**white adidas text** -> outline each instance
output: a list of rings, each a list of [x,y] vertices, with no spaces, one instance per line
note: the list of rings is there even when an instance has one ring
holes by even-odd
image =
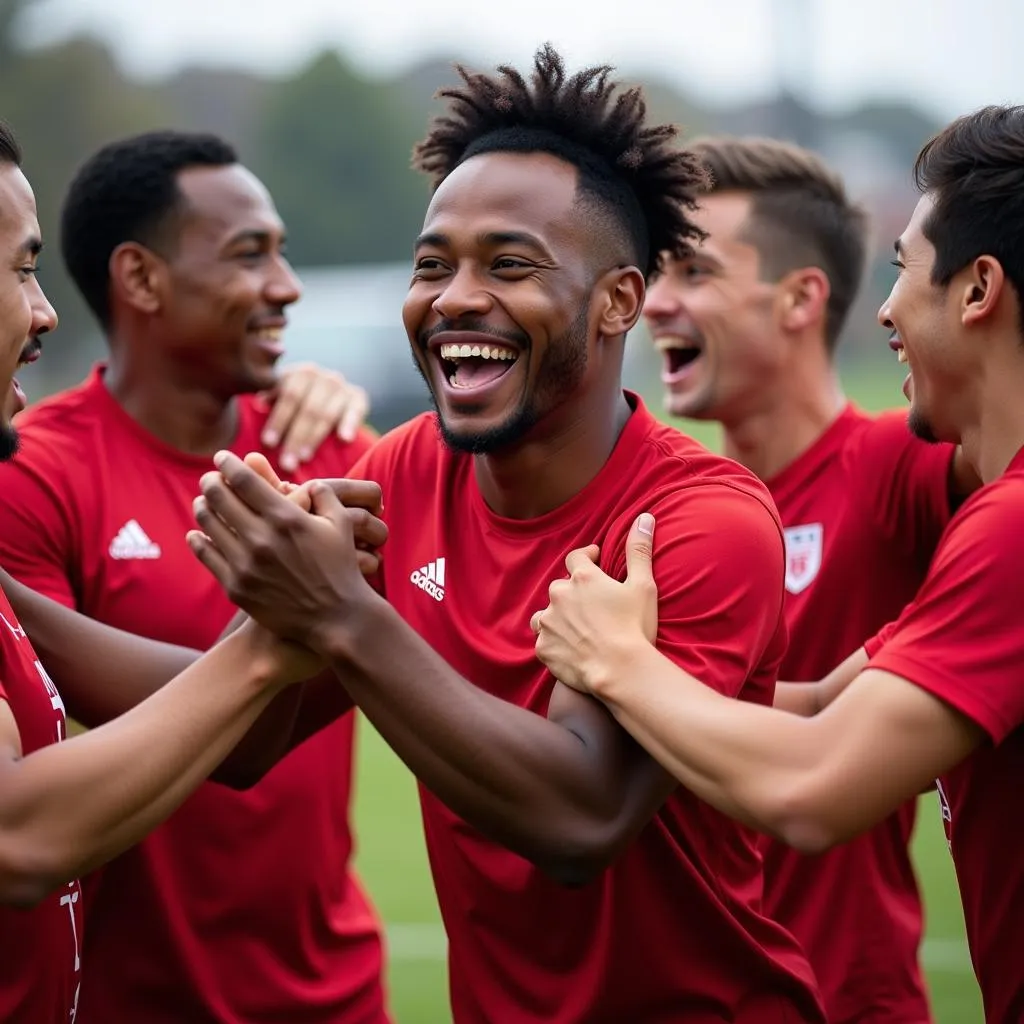
[[[446,559],[442,557],[430,562],[411,573],[409,581],[439,602],[443,601],[445,594],[444,588],[445,582],[445,567]]]
[[[136,520],[132,518],[118,532],[110,544],[109,553],[112,558],[120,560],[151,559],[158,559],[161,555],[161,548],[151,540]]]

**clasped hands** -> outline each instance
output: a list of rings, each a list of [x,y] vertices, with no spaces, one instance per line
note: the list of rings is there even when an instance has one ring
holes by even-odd
[[[314,480],[300,486],[281,482],[263,455],[251,454],[243,458],[222,451],[214,458],[215,470],[203,475],[193,510],[199,530],[190,531],[186,540],[195,555],[220,583],[230,600],[270,633],[287,642],[272,652],[281,659],[280,674],[292,682],[316,673],[327,656],[328,649],[360,602],[380,600],[364,577],[379,569],[379,549],[387,539],[387,528],[381,519],[382,493],[377,483],[355,480]]]
[[[194,511],[199,529],[188,534],[190,548],[222,585],[228,597],[257,623],[283,641],[284,673],[301,679],[318,671],[330,650],[336,657],[347,625],[367,603],[381,600],[364,577],[377,571],[388,530],[382,519],[382,494],[378,483],[354,480],[315,480],[300,486],[281,482],[263,455],[251,454],[242,459],[223,451],[215,457],[216,470],[204,475]],[[560,682],[580,691],[595,693],[616,659],[628,658],[631,643],[654,641],[657,630],[657,593],[652,568],[654,517],[644,513],[632,525],[626,544],[626,580],[618,583],[597,566],[598,549],[594,546],[574,550],[566,556],[567,578],[554,581],[549,588],[549,605],[531,617],[537,656]]]

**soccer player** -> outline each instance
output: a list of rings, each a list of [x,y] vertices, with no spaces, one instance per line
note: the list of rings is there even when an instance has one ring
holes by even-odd
[[[821,851],[865,831],[936,779],[962,896],[969,942],[989,1024],[1017,1023],[1024,1011],[1024,980],[1018,952],[1024,942],[1024,898],[1015,813],[1024,797],[1024,637],[1013,597],[1024,566],[1024,406],[1019,399],[1024,381],[1024,107],[989,107],[954,122],[921,150],[914,171],[922,196],[896,247],[898,278],[879,315],[902,362],[909,363],[910,425],[922,439],[958,443],[985,485],[964,502],[944,532],[921,590],[899,619],[847,659],[828,684],[840,694],[818,715],[805,717],[723,701],[677,664],[672,664],[644,639],[652,610],[648,538],[635,534],[632,567],[624,585],[608,579],[582,550],[568,556],[571,579],[554,584],[550,607],[538,616],[538,653],[560,680],[600,696],[621,723],[693,792],[731,815],[807,852]],[[674,536],[661,517],[658,531],[670,545]],[[824,615],[817,624],[824,631],[838,624]]]
[[[436,184],[415,249],[413,280],[402,312],[411,347],[437,408],[383,438],[353,472],[382,486],[390,531],[377,590],[353,575],[355,551],[332,494],[319,495],[313,517],[290,504],[227,452],[216,457],[220,472],[205,475],[192,545],[235,602],[282,634],[305,642],[335,666],[350,695],[419,778],[430,861],[448,937],[451,994],[455,1021],[558,1024],[823,1021],[811,970],[794,939],[761,911],[762,868],[753,836],[678,787],[594,702],[559,686],[534,658],[529,614],[559,574],[566,544],[599,535],[610,572],[621,566],[627,529],[642,509],[655,507],[674,540],[660,554],[662,634],[658,650],[732,701],[769,704],[783,647],[783,534],[768,493],[752,474],[658,422],[620,383],[624,338],[641,314],[647,278],[663,251],[683,259],[698,233],[686,214],[702,188],[703,173],[691,156],[672,144],[674,129],[648,123],[640,90],[619,91],[602,66],[569,76],[553,49],[539,52],[529,80],[510,67],[493,76],[461,70],[463,85],[445,92],[450,106],[417,149],[417,164]]]
[[[61,245],[67,269],[107,336],[110,356],[83,384],[43,401],[20,418],[21,452],[0,474],[0,562],[22,583],[72,609],[130,633],[202,650],[213,644],[236,611],[184,543],[200,478],[218,447],[258,451],[269,417],[253,396],[275,385],[275,364],[283,352],[287,307],[300,297],[300,286],[284,256],[284,227],[266,190],[219,137],[160,131],[113,142],[86,161],[71,184],[63,208]],[[168,822],[83,884],[91,915],[83,955],[85,977],[76,1024],[199,1021],[238,1024],[269,1018],[299,1024],[380,1024],[385,1021],[380,926],[349,864],[354,715],[346,715],[288,756],[252,788],[240,792],[212,782],[200,788]],[[362,430],[349,443],[330,437],[303,467],[300,476],[343,477],[373,440]]]
[[[868,227],[866,213],[847,197],[842,180],[811,151],[767,138],[698,139],[691,148],[711,173],[712,185],[693,217],[707,235],[690,258],[665,261],[664,271],[648,289],[643,315],[664,363],[665,408],[673,415],[721,422],[726,453],[757,473],[771,491],[784,526],[787,551],[785,610],[790,642],[779,673],[782,680],[817,681],[857,649],[915,596],[952,509],[978,481],[957,448],[927,444],[910,433],[903,411],[870,417],[845,400],[834,368],[834,350],[862,276]],[[811,859],[765,837],[765,910],[799,938],[814,968],[832,1024],[922,1024],[931,1018],[917,955],[922,929],[921,906],[909,850],[916,801],[910,800],[869,833]],[[817,699],[814,686],[782,686],[774,703],[809,712]]]
[[[283,645],[267,632],[245,625],[196,662],[194,653],[151,643],[141,652],[136,640],[82,619],[0,576],[0,787],[0,1019],[11,1024],[67,1024],[74,1021],[81,972],[82,900],[77,877],[133,844],[168,815],[218,765],[287,683],[316,672],[317,663],[298,647]],[[21,169],[21,152],[10,130],[0,125],[0,456],[12,458],[19,442],[10,418],[25,401],[13,377],[16,367],[37,357],[42,336],[56,326],[56,318],[35,277],[41,242],[33,193]],[[43,633],[60,634],[69,659],[79,662],[81,680],[116,679],[119,687],[148,693],[169,679],[168,685],[115,722],[67,740],[64,701],[37,656],[7,597],[28,610]],[[89,688],[82,685],[67,693],[72,711]]]

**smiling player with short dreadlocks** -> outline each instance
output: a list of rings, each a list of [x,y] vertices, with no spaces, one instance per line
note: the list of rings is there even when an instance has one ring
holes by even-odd
[[[384,437],[353,472],[382,485],[390,532],[377,591],[362,578],[336,502],[321,494],[315,511],[339,522],[332,530],[270,492],[231,456],[207,491],[192,547],[241,605],[269,628],[311,647],[335,668],[351,696],[420,780],[429,857],[449,940],[452,1002],[456,1024],[618,1024],[819,1022],[823,1020],[809,969],[794,939],[760,913],[761,866],[752,834],[677,787],[597,703],[558,684],[535,658],[530,622],[572,547],[597,542],[603,569],[622,576],[627,537],[644,511],[658,514],[659,650],[713,688],[738,700],[770,704],[783,645],[783,535],[766,490],[751,474],[660,423],[620,383],[625,336],[641,314],[647,277],[663,251],[682,255],[700,234],[687,217],[704,179],[693,158],[673,145],[674,129],[647,125],[641,91],[619,91],[603,66],[567,77],[557,53],[541,50],[530,82],[508,67],[494,77],[467,73],[415,158],[435,179],[403,314],[413,353],[438,408]],[[244,570],[259,545],[260,580]]]

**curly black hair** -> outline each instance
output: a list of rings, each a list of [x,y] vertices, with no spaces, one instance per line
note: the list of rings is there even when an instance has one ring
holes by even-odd
[[[562,57],[548,43],[536,53],[529,83],[515,68],[502,64],[494,75],[471,72],[458,63],[454,66],[465,84],[440,90],[437,96],[448,101],[448,112],[434,119],[425,138],[414,147],[413,167],[432,176],[435,190],[465,159],[487,152],[546,152],[577,167],[579,190],[603,203],[630,244],[637,265],[646,276],[656,270],[664,253],[684,259],[704,234],[688,217],[708,182],[702,165],[691,153],[672,144],[678,132],[674,125],[646,125],[646,104],[641,87],[623,89],[609,77],[613,69],[605,65],[586,68],[568,78]]]
[[[109,143],[88,159],[77,172],[64,199],[61,222],[61,252],[68,273],[104,330],[110,327],[109,264],[112,252],[124,242],[133,241],[157,250],[170,217],[180,209],[182,199],[177,182],[178,173],[188,168],[229,166],[239,161],[235,150],[228,142],[212,134],[164,130],[145,133]]]

